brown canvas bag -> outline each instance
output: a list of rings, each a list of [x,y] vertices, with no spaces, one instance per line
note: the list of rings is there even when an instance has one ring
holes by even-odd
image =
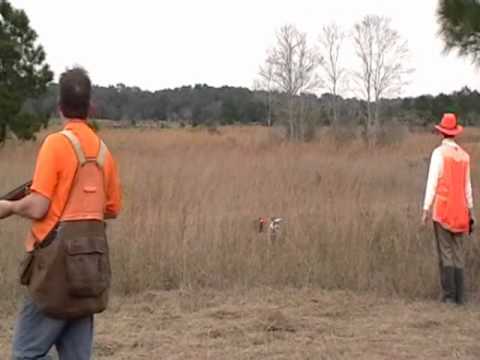
[[[30,282],[32,272],[33,256],[33,252],[27,252],[24,257],[20,264],[19,274],[20,282],[21,285],[28,286]]]
[[[104,222],[87,220],[63,222],[59,225],[55,238],[48,246],[36,248],[33,253],[32,270],[28,287],[33,300],[40,310],[51,317],[63,319],[73,319],[99,313],[105,310],[108,304],[108,296],[111,279],[109,253]]]

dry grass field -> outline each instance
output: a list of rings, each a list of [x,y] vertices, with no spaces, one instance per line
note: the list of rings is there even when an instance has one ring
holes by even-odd
[[[480,315],[476,303],[479,296],[480,247],[475,238],[468,242],[468,278],[470,306],[464,310],[451,309],[432,302],[439,294],[437,275],[438,268],[431,231],[420,226],[419,222],[429,155],[438,139],[430,134],[412,134],[400,143],[368,150],[361,141],[338,143],[327,132],[314,142],[303,144],[284,143],[274,130],[257,127],[221,128],[219,133],[193,129],[161,130],[104,129],[102,135],[119,160],[125,194],[125,212],[110,228],[115,294],[112,309],[98,319],[97,359],[427,359],[477,359],[480,353],[475,337],[480,329]],[[0,298],[4,321],[0,328],[0,348],[7,354],[14,309],[21,292],[17,282],[17,267],[27,223],[21,220],[7,220],[0,226]],[[0,190],[4,191],[30,177],[39,143],[22,145],[10,143],[0,150]],[[260,216],[279,216],[285,219],[281,238],[272,244],[266,235],[256,233],[255,220]],[[459,141],[472,153],[473,181],[478,200],[480,133],[471,129]]]
[[[316,289],[287,289],[256,288],[248,290],[203,290],[151,291],[125,298],[115,297],[108,312],[97,317],[95,348],[95,360],[266,360],[403,360],[422,359],[450,360],[454,359],[475,360],[480,358],[480,347],[478,340],[480,313],[477,306],[471,305],[461,310],[430,302],[413,302],[370,295],[360,295],[343,291],[327,291]],[[9,345],[13,315],[2,309],[0,328],[0,351],[3,359],[8,360]]]

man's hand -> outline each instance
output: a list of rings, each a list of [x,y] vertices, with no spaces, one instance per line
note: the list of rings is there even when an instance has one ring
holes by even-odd
[[[4,200],[0,200],[0,219],[4,219],[12,215],[13,211],[12,210],[12,203],[9,201]]]
[[[423,226],[426,226],[429,220],[430,216],[430,212],[427,210],[423,210],[422,218],[421,221]]]

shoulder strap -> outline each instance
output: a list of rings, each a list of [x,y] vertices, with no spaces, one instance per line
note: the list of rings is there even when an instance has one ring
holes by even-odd
[[[88,161],[81,147],[80,142],[73,132],[68,130],[64,130],[60,133],[63,135],[69,140],[73,147],[81,167]],[[104,167],[105,162],[108,151],[108,149],[104,142],[100,139],[100,146],[98,154],[95,160],[100,168]]]
[[[80,141],[78,139],[74,134],[74,133],[68,130],[64,130],[60,132],[63,135],[69,140],[77,156],[77,158],[80,164],[80,166],[83,166],[86,162],[86,158],[84,153],[81,147]]]
[[[101,139],[100,141],[100,146],[96,161],[99,166],[99,167],[103,168],[105,163],[106,155],[107,155],[108,149],[104,142]]]

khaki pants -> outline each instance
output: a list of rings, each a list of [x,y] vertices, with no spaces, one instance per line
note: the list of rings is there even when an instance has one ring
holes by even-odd
[[[451,267],[461,269],[463,269],[465,265],[465,258],[463,240],[465,235],[461,233],[453,233],[445,229],[438,223],[434,221],[434,230],[437,246],[439,259],[441,267]]]

